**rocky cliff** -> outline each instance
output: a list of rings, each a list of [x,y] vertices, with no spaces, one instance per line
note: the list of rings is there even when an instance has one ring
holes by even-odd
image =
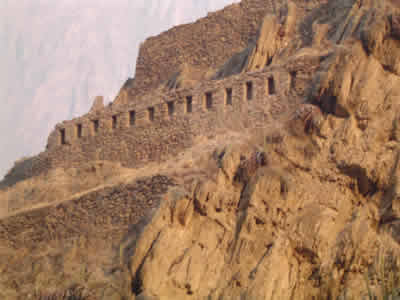
[[[263,126],[246,131],[245,119],[231,119],[233,126],[210,136],[198,137],[193,147],[160,164],[150,164],[139,170],[129,170],[99,171],[99,167],[73,168],[76,176],[102,178],[108,185],[97,185],[95,180],[79,187],[68,199],[57,199],[32,211],[27,208],[0,219],[2,294],[8,299],[30,296],[43,299],[76,291],[88,299],[359,299],[376,296],[398,296],[400,240],[399,152],[400,42],[400,5],[395,1],[342,0],[310,3],[294,2],[283,5],[277,13],[268,13],[263,17],[254,41],[234,57],[216,66],[215,79],[260,69],[285,68],[290,75],[290,91],[282,102],[289,103],[285,112],[266,119]],[[57,177],[69,168],[64,168],[61,173],[43,174],[31,180],[57,184]],[[28,187],[22,181],[6,191],[12,197]],[[42,193],[30,195],[26,192],[25,197],[40,198]],[[172,85],[163,88],[174,89]]]

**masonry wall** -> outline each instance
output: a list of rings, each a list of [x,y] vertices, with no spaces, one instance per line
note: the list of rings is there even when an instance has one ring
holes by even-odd
[[[290,85],[290,75],[283,70],[273,70],[269,72],[253,72],[230,77],[224,80],[204,82],[192,89],[183,89],[163,94],[150,93],[140,101],[130,101],[126,104],[110,105],[99,111],[94,112],[75,119],[57,124],[55,130],[50,134],[46,151],[26,161],[17,164],[4,180],[8,184],[43,173],[53,168],[78,166],[82,163],[94,160],[104,160],[121,162],[124,167],[140,167],[151,161],[160,162],[192,146],[195,138],[200,135],[208,136],[215,134],[218,128],[224,128],[227,124],[232,122],[249,127],[261,126],[265,120],[275,109],[280,107],[287,95]],[[191,111],[187,111],[187,100],[190,96],[192,100]],[[207,108],[207,93],[211,94],[211,102]],[[274,85],[274,94],[270,94],[271,79]],[[231,99],[227,101],[227,88],[231,91]],[[248,89],[251,89],[251,99],[247,98]],[[150,120],[150,109],[153,109],[153,120]],[[131,123],[130,118],[133,111],[135,120]],[[99,127],[95,130],[95,123]]]
[[[199,68],[214,69],[221,66],[234,55],[248,46],[250,40],[254,40],[263,18],[266,14],[277,12],[286,1],[268,0],[243,0],[239,3],[231,5],[222,10],[210,14],[193,23],[177,26],[155,37],[149,38],[141,45],[136,65],[135,79],[126,84],[125,88],[130,89],[132,94],[141,94],[154,88],[177,72],[182,64],[188,64]]]
[[[53,241],[65,241],[69,239],[77,238],[82,235],[101,239],[106,241],[119,243],[121,239],[127,232],[129,226],[138,222],[153,208],[158,207],[162,198],[170,186],[174,185],[172,180],[164,176],[157,176],[139,179],[133,182],[113,187],[107,187],[84,195],[76,199],[59,204],[17,214],[0,220],[0,240],[2,246],[17,249],[27,248],[32,249],[39,248],[44,244],[48,244]]]

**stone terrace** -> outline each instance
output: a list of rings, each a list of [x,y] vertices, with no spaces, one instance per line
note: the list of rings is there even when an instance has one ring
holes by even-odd
[[[268,71],[260,71],[242,74],[223,79],[203,82],[191,89],[181,89],[167,92],[163,94],[154,92],[141,97],[140,101],[129,101],[117,105],[113,104],[75,119],[57,124],[55,130],[50,134],[46,151],[34,157],[17,164],[6,177],[3,184],[9,185],[29,177],[36,176],[52,168],[77,166],[84,162],[95,160],[104,160],[120,162],[125,167],[139,167],[151,161],[162,161],[192,146],[197,135],[212,136],[218,129],[225,128],[227,123],[235,123],[239,126],[251,127],[262,126],[266,118],[281,107],[288,95],[291,77],[284,69],[272,69]]]
[[[17,249],[28,248],[33,249],[41,244],[46,244],[56,240],[65,240],[78,237],[82,235],[99,238],[103,240],[113,240],[119,242],[130,226],[135,224],[153,209],[158,207],[169,187],[174,186],[174,182],[170,178],[163,176],[140,178],[130,183],[111,187],[107,187],[88,193],[70,201],[44,207],[4,218],[0,220],[0,239],[2,246]]]

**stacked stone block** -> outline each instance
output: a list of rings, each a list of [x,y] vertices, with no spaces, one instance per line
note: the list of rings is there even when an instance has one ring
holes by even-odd
[[[192,146],[195,137],[203,135],[210,136],[233,120],[238,123],[246,120],[246,127],[262,126],[269,111],[285,99],[290,87],[290,75],[284,70],[276,69],[268,71],[260,71],[236,75],[223,80],[212,80],[203,82],[191,89],[170,90],[164,93],[154,92],[146,94],[139,99],[131,99],[125,103],[111,104],[102,109],[98,109],[78,118],[58,124],[49,137],[46,151],[16,166],[5,178],[10,183],[36,176],[53,168],[78,166],[86,161],[103,160],[121,162],[122,166],[135,168],[140,167],[149,162],[161,162]]]

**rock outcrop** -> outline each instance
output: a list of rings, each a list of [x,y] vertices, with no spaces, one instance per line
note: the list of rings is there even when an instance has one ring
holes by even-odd
[[[297,45],[294,41],[294,37],[296,22],[296,13],[298,9],[294,3],[289,2],[286,7],[282,7],[280,13],[271,12],[264,17],[255,42],[250,43],[248,47],[241,52],[237,54],[231,59],[215,74],[214,78],[221,78],[233,75],[238,73],[259,70],[267,67],[274,63],[274,59],[277,61],[283,57],[292,54]]]
[[[166,299],[302,299],[335,297],[344,292],[356,298],[368,295],[368,288],[377,288],[375,284],[365,279],[382,257],[392,264],[381,266],[387,273],[397,269],[400,235],[397,187],[400,151],[398,141],[398,132],[400,84],[398,73],[399,40],[396,34],[398,9],[393,3],[340,1],[328,3],[318,11],[345,9],[344,24],[334,27],[339,20],[325,16],[325,24],[299,22],[297,30],[309,25],[313,30],[308,43],[309,49],[300,49],[288,59],[283,56],[275,56],[276,49],[285,52],[285,47],[273,43],[280,34],[275,17],[266,17],[257,45],[247,55],[243,70],[263,65],[273,56],[275,64],[287,64],[288,68],[296,66],[302,55],[319,56],[318,60],[310,59],[317,71],[313,76],[307,90],[307,103],[300,106],[286,121],[286,130],[266,132],[261,142],[267,158],[267,164],[254,169],[249,176],[238,176],[246,157],[251,160],[250,150],[246,151],[233,147],[216,152],[218,170],[214,178],[197,182],[190,189],[170,191],[152,222],[148,225],[138,241],[130,266],[136,293]],[[321,43],[329,47],[321,50]],[[326,33],[321,39],[321,31]]]

